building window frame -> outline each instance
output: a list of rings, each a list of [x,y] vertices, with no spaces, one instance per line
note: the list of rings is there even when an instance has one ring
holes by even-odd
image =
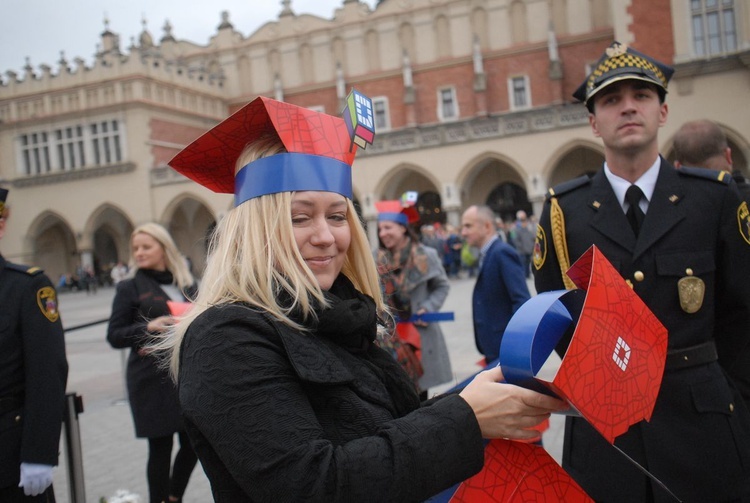
[[[532,100],[530,82],[528,75],[517,75],[508,77],[508,92],[510,108],[512,110],[522,110],[531,108],[532,104]]]
[[[86,139],[84,134],[85,128],[83,124],[70,124],[56,127],[52,132],[55,140],[56,166],[60,171],[69,171],[82,168],[86,166]]]
[[[122,147],[120,133],[120,121],[113,119],[108,119],[89,123],[90,144],[92,145],[94,158],[93,159],[95,165],[105,165],[122,162],[123,158],[122,153]]]
[[[389,101],[387,96],[377,96],[372,98],[374,119],[375,119],[375,129],[376,133],[379,132],[389,131],[391,128]]]
[[[459,106],[455,87],[451,86],[437,88],[437,113],[438,117],[441,122],[454,121],[460,118]]]
[[[739,44],[737,12],[737,4],[735,0],[690,0],[690,26],[692,37],[692,49],[695,56],[716,56],[736,52]]]
[[[52,171],[52,161],[50,153],[50,135],[48,131],[38,130],[19,135],[18,139],[20,164],[18,165],[21,174],[28,176],[33,176],[46,174]]]
[[[46,129],[41,129],[25,131],[17,136],[17,172],[23,176],[35,176],[99,166],[122,163],[125,159],[126,148],[124,122],[119,118],[107,118],[94,121],[73,123],[58,123]]]

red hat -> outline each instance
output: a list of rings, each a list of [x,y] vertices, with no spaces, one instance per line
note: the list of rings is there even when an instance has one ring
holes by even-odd
[[[301,190],[323,190],[341,193],[351,199],[351,168],[357,148],[343,119],[264,97],[258,97],[188,145],[169,162],[170,166],[183,175],[216,192],[235,194],[235,206],[253,197],[278,192]],[[245,166],[235,175],[237,159],[248,144],[269,134],[278,136],[288,153],[261,158]]]
[[[378,213],[378,221],[389,221],[398,223],[404,226],[419,221],[420,217],[415,205],[413,204],[404,205],[405,197],[400,200],[388,200],[375,202],[375,206]]]

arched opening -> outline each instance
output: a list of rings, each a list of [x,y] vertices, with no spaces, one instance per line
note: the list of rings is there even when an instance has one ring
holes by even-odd
[[[486,158],[477,162],[471,170],[462,185],[462,199],[464,208],[474,204],[484,204],[492,208],[495,213],[506,221],[513,221],[516,211],[523,209],[530,215],[533,213],[531,204],[528,197],[524,181],[518,169],[508,161],[495,158]]]
[[[165,219],[167,228],[173,238],[178,249],[186,258],[191,268],[191,272],[197,277],[201,277],[205,266],[210,237],[216,224],[216,220],[206,205],[191,197],[186,197],[171,206],[171,215]]]
[[[548,186],[553,187],[558,184],[578,177],[584,175],[592,176],[600,169],[604,162],[604,158],[603,154],[592,149],[580,146],[571,150],[562,157],[554,166],[552,170],[548,182]]]
[[[442,208],[442,203],[440,195],[434,191],[426,191],[419,194],[416,205],[418,211],[420,215],[420,223],[423,225],[433,225],[437,223],[441,224],[441,225],[446,223],[446,216]]]
[[[506,222],[513,221],[518,210],[523,210],[529,215],[533,214],[532,204],[530,202],[526,190],[517,184],[512,182],[504,182],[494,188],[489,194],[485,203],[489,207]]]
[[[75,271],[78,259],[75,235],[68,224],[60,217],[50,212],[42,215],[30,226],[28,237],[32,250],[33,264],[42,268],[50,279],[57,284],[62,275],[72,275]]]
[[[130,236],[134,228],[130,221],[121,210],[109,204],[104,204],[93,213],[86,225],[83,238],[80,243],[83,248],[82,252],[91,251],[91,257],[94,273],[98,279],[100,284],[111,284],[111,271],[118,261],[128,263],[130,256]]]

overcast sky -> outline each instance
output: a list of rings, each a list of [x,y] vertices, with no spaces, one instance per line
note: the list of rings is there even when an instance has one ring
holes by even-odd
[[[156,42],[162,38],[165,20],[169,20],[174,38],[187,40],[200,45],[207,45],[211,36],[216,34],[222,11],[228,11],[235,30],[246,37],[268,21],[276,21],[282,9],[281,1],[277,0],[0,0],[0,74],[12,69],[22,75],[27,55],[37,71],[40,64],[49,64],[56,74],[61,51],[65,52],[66,59],[71,63],[75,57],[82,57],[90,65],[104,29],[105,16],[109,21],[109,30],[120,35],[120,47],[124,52],[131,45],[131,37],[137,38],[143,28],[142,19],[146,18],[148,30]],[[343,0],[291,0],[291,8],[295,14],[312,14],[328,19],[332,19],[335,9],[343,5]],[[361,0],[372,8],[378,0]]]

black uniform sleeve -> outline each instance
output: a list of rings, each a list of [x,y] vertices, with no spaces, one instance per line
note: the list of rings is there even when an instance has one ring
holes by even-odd
[[[22,297],[21,310],[21,327],[24,349],[25,388],[21,462],[54,465],[58,463],[59,442],[64,410],[68,366],[66,357],[63,330],[57,307],[57,298],[55,290],[49,279],[43,274],[36,274],[19,293]]]
[[[147,341],[147,332],[146,327],[149,321],[142,318],[139,313],[138,294],[134,280],[124,280],[118,284],[113,302],[107,333],[107,339],[111,346],[118,349],[133,347],[139,347]]]
[[[748,405],[750,405],[750,279],[750,218],[747,202],[742,202],[736,190],[733,186],[726,194],[722,208],[721,227],[717,269],[721,272],[717,275],[716,322],[715,337],[720,363],[731,377]]]
[[[537,226],[537,237],[536,235],[534,258],[532,269],[534,274],[535,288],[538,293],[565,289],[557,256],[555,251],[550,220],[550,202],[548,198],[544,204],[543,210]]]

